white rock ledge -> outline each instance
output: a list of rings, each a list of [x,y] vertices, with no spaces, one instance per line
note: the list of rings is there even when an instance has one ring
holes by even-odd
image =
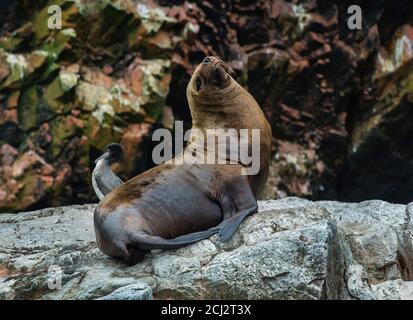
[[[412,244],[413,226],[411,219],[413,206],[393,204],[382,201],[366,201],[358,204],[327,201],[313,202],[296,198],[259,202],[260,212],[246,220],[236,234],[228,243],[222,244],[215,237],[178,250],[157,252],[148,255],[143,262],[133,267],[128,267],[121,262],[107,257],[97,250],[93,228],[93,205],[53,208],[18,214],[0,214],[0,299],[224,299],[413,299],[413,254]]]

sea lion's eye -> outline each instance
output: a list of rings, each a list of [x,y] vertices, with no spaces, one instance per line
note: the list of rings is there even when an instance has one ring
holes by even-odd
[[[195,80],[196,90],[199,91],[200,91],[202,83],[201,79],[199,78],[201,77],[197,77]]]

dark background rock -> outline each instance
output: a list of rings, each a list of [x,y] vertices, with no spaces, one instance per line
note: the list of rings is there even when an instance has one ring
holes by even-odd
[[[356,1],[330,0],[284,1],[280,0],[246,1],[175,1],[169,0],[143,1],[121,0],[115,5],[103,0],[99,6],[93,1],[58,1],[63,11],[63,30],[52,31],[45,29],[48,1],[19,1],[2,2],[0,17],[0,211],[18,211],[62,204],[90,202],[94,197],[90,184],[90,176],[94,160],[101,152],[106,143],[117,141],[125,145],[128,161],[115,168],[126,179],[154,165],[149,156],[154,145],[150,137],[154,129],[164,126],[169,128],[173,120],[183,120],[187,129],[191,121],[185,94],[186,86],[195,67],[207,55],[219,55],[235,70],[237,80],[247,88],[260,104],[272,126],[274,138],[273,162],[263,199],[296,195],[313,199],[337,199],[345,201],[358,201],[376,198],[404,204],[413,200],[412,153],[409,142],[413,132],[411,107],[413,88],[413,2],[406,0]],[[349,30],[347,8],[355,4],[362,6],[363,30]],[[34,154],[21,175],[13,174],[15,162],[23,164],[29,151]]]

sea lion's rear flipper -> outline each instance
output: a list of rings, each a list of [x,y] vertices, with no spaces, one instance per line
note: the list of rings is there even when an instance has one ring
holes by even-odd
[[[225,242],[229,240],[233,235],[240,225],[248,216],[257,212],[257,209],[253,207],[253,208],[248,209],[241,212],[228,219],[226,219],[219,225],[220,229],[219,234],[219,238],[221,242]]]
[[[221,185],[221,189],[218,193],[218,201],[221,207],[223,214],[223,221],[218,225],[220,241],[224,242],[230,239],[243,221],[252,214],[256,213],[258,209],[257,202],[252,192],[247,176],[238,176],[230,181],[226,181]]]
[[[217,233],[218,233],[219,229],[218,227],[214,227],[209,229],[184,235],[171,239],[166,239],[159,237],[150,235],[140,232],[135,233],[130,236],[130,246],[142,250],[169,249],[175,249],[183,247],[208,238]]]
[[[114,242],[116,247],[120,252],[128,266],[132,266],[135,265],[141,261],[142,261],[147,252],[146,250],[137,250],[131,247],[128,247],[124,241],[120,240]]]

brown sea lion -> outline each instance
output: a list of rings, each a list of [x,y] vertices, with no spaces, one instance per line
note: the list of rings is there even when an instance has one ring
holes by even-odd
[[[157,249],[172,249],[181,247],[209,237],[218,232],[222,241],[228,240],[247,216],[257,211],[256,198],[265,185],[268,173],[271,139],[271,129],[260,108],[252,96],[231,77],[231,70],[217,57],[207,57],[196,69],[187,87],[187,96],[193,121],[191,139],[184,151],[168,162],[138,175],[107,194],[98,205],[94,214],[94,222],[98,248],[110,257],[123,257],[130,266],[140,261],[148,250]],[[198,139],[200,133],[204,133],[208,129],[259,129],[260,162],[259,173],[252,175],[245,175],[246,166],[239,161],[234,164],[190,164],[186,162],[179,164],[188,149],[197,158],[204,155],[208,148],[206,144]],[[252,138],[248,137],[248,146],[251,147]]]

